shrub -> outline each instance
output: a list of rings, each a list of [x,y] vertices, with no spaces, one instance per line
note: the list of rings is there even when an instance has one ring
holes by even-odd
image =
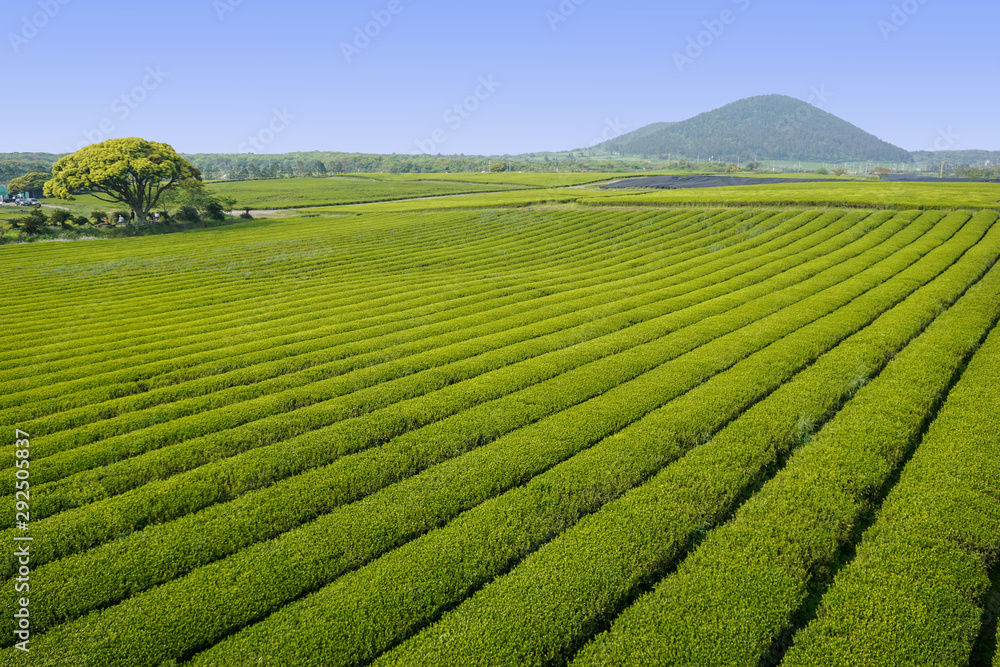
[[[28,215],[16,219],[12,225],[13,227],[21,229],[25,234],[32,235],[37,235],[45,231],[48,220],[44,213],[39,209],[35,207]]]
[[[193,206],[182,206],[175,215],[176,219],[181,222],[194,223],[200,223],[202,220],[197,208]]]
[[[205,217],[210,220],[217,221],[223,221],[226,217],[226,213],[223,206],[220,202],[213,200],[206,204],[204,209]]]
[[[53,224],[57,224],[64,229],[69,229],[71,223],[74,222],[74,217],[71,212],[65,209],[55,209],[50,216],[50,222]]]

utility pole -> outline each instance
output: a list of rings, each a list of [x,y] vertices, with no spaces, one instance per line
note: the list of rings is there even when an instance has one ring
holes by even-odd
[[[943,158],[941,161],[940,174],[940,178],[944,179],[943,178],[943,173],[945,162],[945,161]]]

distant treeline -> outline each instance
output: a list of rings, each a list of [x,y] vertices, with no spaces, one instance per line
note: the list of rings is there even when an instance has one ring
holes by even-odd
[[[387,155],[354,153],[311,152],[268,155],[242,154],[196,154],[183,156],[201,171],[205,180],[243,180],[265,178],[282,178],[350,173],[475,173],[499,169],[530,172],[578,171],[619,172],[639,171],[652,167],[648,162],[579,159],[574,156],[556,156],[542,153],[517,156],[477,156]],[[52,166],[62,155],[42,153],[0,153],[0,184],[7,184],[13,179],[30,173],[51,171]]]
[[[359,173],[480,173],[499,168],[528,172],[597,172],[620,173],[657,169],[697,172],[726,172],[726,163],[675,159],[669,162],[665,159],[623,161],[604,159],[588,159],[582,151],[570,155],[532,154],[510,157],[352,154],[320,152],[273,155],[224,155],[202,154],[183,156],[201,170],[204,180],[247,180],[269,178],[282,178]],[[948,162],[945,172],[963,175],[967,168],[982,168],[983,162],[977,159],[965,161],[956,158]]]
[[[925,162],[933,166],[939,165],[943,159],[946,167],[975,167],[982,168],[988,166],[995,167],[1000,166],[1000,151],[970,150],[962,151],[918,151],[913,153],[914,159],[918,162]]]
[[[528,172],[600,172],[619,173],[668,168],[672,170],[718,172],[725,171],[725,163],[678,160],[679,155],[653,155],[641,160],[613,160],[602,157],[588,157],[586,151],[580,150],[568,154],[535,153],[516,156],[464,156],[378,154],[315,152],[266,155],[244,154],[196,154],[183,156],[201,170],[204,180],[243,180],[359,173],[476,173],[499,169]],[[915,161],[937,166],[944,158],[946,172],[963,175],[966,170],[982,170],[992,176],[1000,162],[1000,151],[951,151],[913,153]],[[63,155],[46,153],[0,153],[0,185],[6,185],[12,180],[30,173],[50,172],[53,164]],[[993,168],[984,169],[988,161]]]
[[[513,157],[404,155],[396,154],[386,155],[351,153],[312,152],[275,155],[222,155],[208,154],[184,155],[199,169],[206,180],[234,180],[310,176],[351,173],[479,173],[498,169],[529,172],[576,171],[636,171],[649,168],[650,164],[638,162],[624,163],[610,160],[594,161],[571,158],[551,158],[543,154]]]

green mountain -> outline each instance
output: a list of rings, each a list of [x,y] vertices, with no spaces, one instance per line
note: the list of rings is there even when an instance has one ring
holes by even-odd
[[[593,150],[626,155],[667,156],[735,161],[762,160],[793,160],[813,162],[874,161],[879,162],[913,162],[913,157],[908,151],[883,141],[847,122],[808,103],[784,95],[766,95],[741,100],[682,122],[653,124],[595,146]]]

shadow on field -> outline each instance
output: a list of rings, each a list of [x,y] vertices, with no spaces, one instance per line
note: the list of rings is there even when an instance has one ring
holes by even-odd
[[[998,664],[997,643],[997,633],[998,617],[1000,617],[1000,561],[994,564],[991,577],[992,585],[991,589],[985,600],[982,630],[974,645],[970,661],[970,667],[990,667]]]

